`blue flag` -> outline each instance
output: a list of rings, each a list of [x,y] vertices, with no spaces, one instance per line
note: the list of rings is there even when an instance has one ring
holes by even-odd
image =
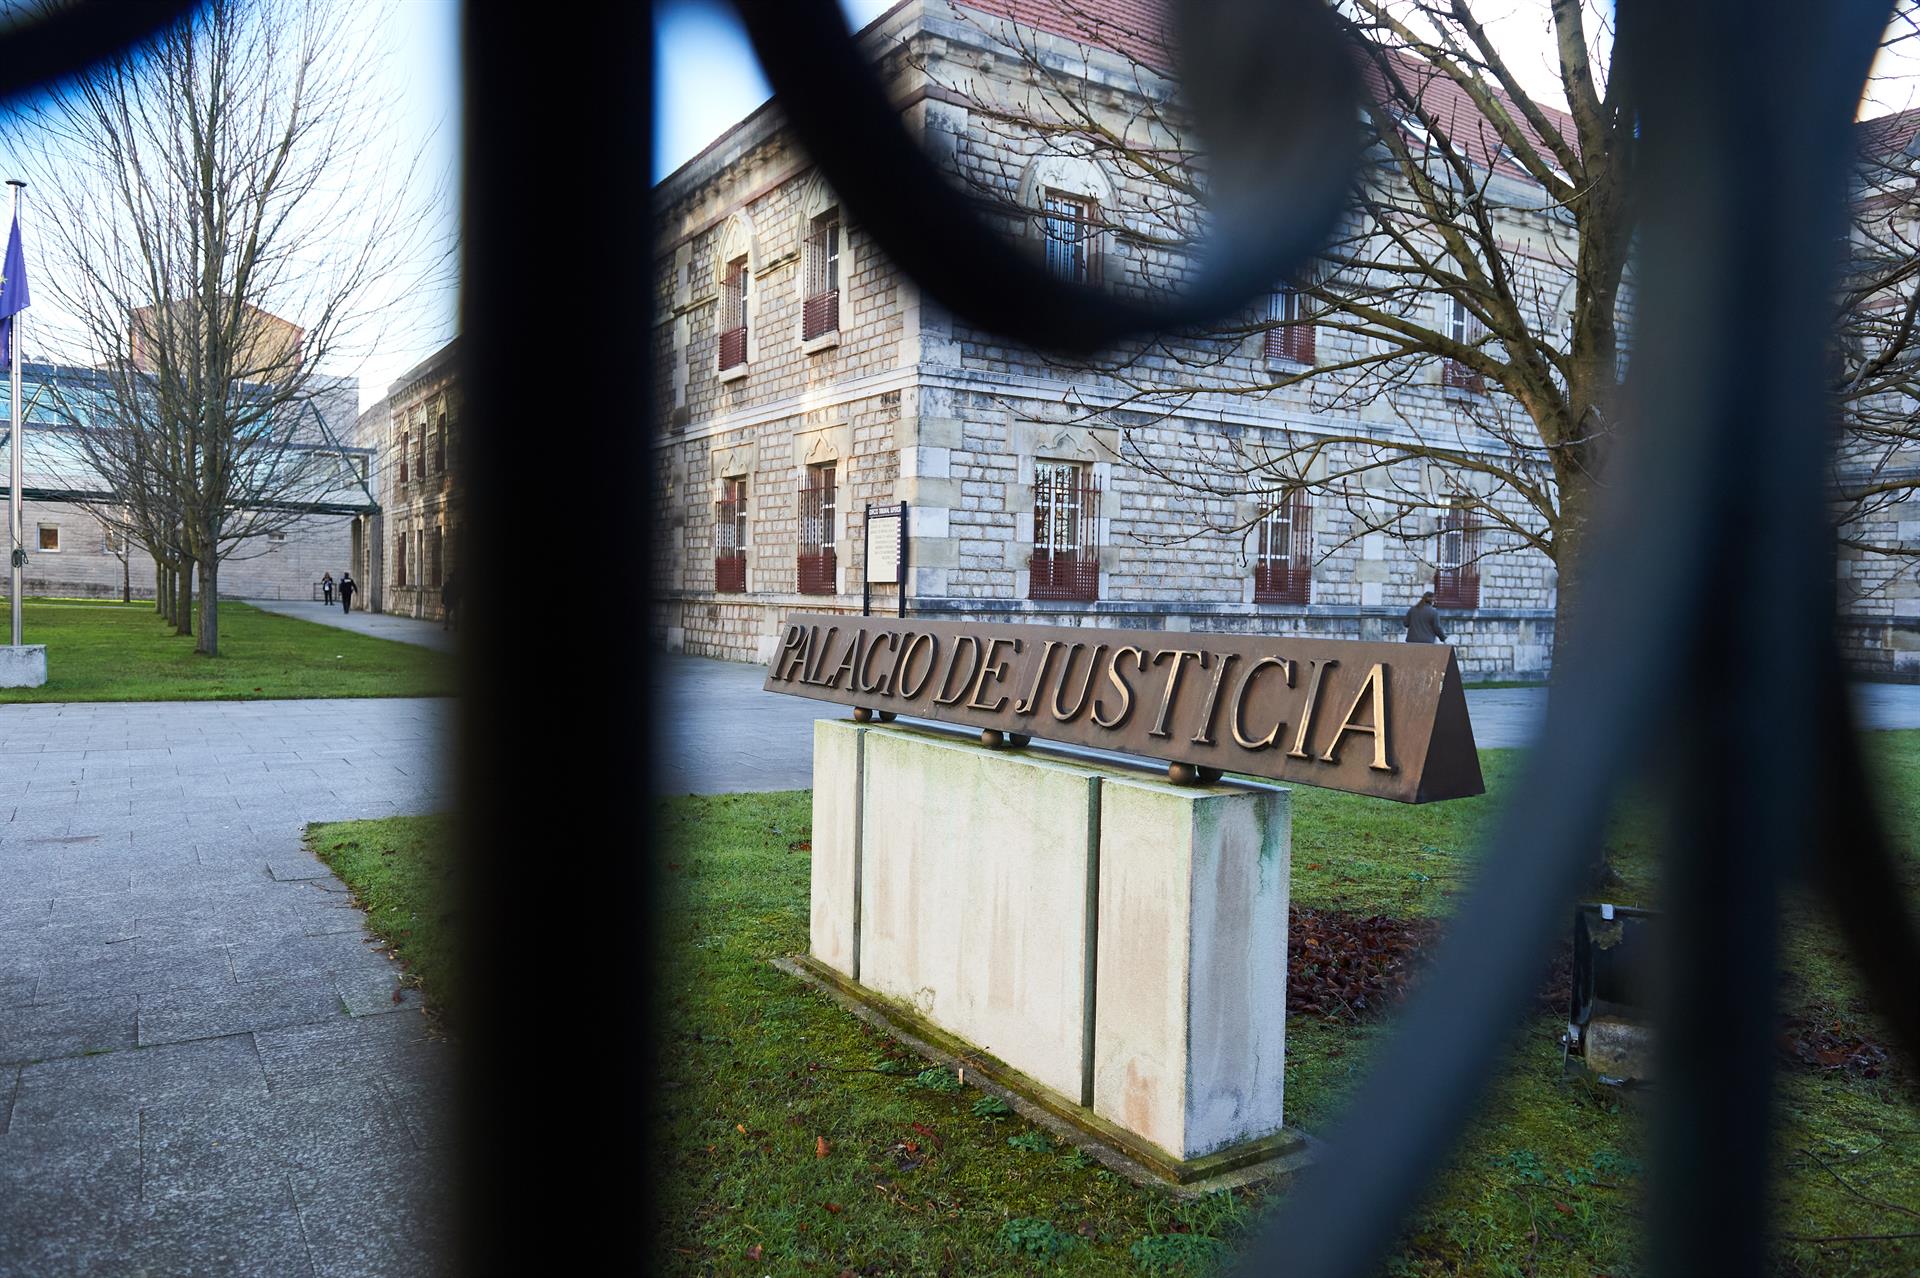
[[[29,306],[30,300],[17,217],[10,229],[4,261],[0,266],[0,371],[10,371],[13,345],[14,316]]]

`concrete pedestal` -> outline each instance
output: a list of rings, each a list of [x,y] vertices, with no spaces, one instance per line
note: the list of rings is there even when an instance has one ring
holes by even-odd
[[[0,687],[43,687],[47,680],[47,664],[45,645],[0,645]]]
[[[996,1080],[1174,1179],[1272,1156],[1294,1142],[1282,1130],[1286,938],[1290,845],[1288,792],[1265,785],[1176,786],[1148,774],[1088,766],[1056,757],[994,750],[932,730],[824,720],[816,723],[810,965],[924,1038],[947,1039],[986,1055],[973,1057]]]

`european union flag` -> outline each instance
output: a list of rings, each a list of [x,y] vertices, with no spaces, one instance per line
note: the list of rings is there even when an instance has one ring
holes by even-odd
[[[14,317],[30,304],[29,292],[17,216],[11,225],[4,261],[0,266],[0,372],[11,371]]]

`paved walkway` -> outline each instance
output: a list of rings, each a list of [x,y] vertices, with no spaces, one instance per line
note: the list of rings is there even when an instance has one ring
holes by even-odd
[[[132,704],[56,704],[0,706],[0,1275],[155,1274],[393,1275],[432,1272],[446,1253],[448,1233],[434,1196],[445,1183],[437,1112],[447,1084],[446,1046],[430,1039],[414,993],[397,988],[398,967],[370,942],[342,884],[301,846],[307,822],[435,811],[450,797],[436,765],[447,701],[394,699]]]
[[[357,603],[353,612],[345,614],[337,602],[331,605],[311,601],[244,599],[245,603],[262,610],[368,635],[450,652],[454,650],[456,632],[442,629],[438,621],[425,621],[407,617],[362,611]]]
[[[808,788],[811,783],[812,724],[818,718],[847,716],[847,707],[761,690],[767,672],[765,666],[668,653],[660,674],[666,685],[668,716],[661,722],[658,750],[662,771],[656,789],[664,794],[715,793]],[[1477,743],[1486,748],[1526,746],[1539,731],[1545,715],[1546,688],[1468,689],[1467,701]],[[1856,703],[1868,728],[1876,729],[1920,728],[1920,685],[1862,684],[1855,687]]]

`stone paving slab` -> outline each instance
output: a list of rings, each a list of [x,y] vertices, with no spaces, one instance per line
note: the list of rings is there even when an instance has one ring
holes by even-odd
[[[436,1139],[451,1067],[448,1045],[432,1040],[415,992],[399,990],[399,969],[369,937],[343,886],[301,844],[308,822],[444,810],[450,797],[438,763],[450,702],[398,700],[0,706],[0,978],[0,1275],[245,1273],[337,1276],[436,1272],[446,1256],[444,1143]]]

